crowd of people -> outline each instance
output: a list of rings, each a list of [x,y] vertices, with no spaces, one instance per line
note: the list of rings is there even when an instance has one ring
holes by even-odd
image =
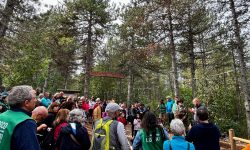
[[[132,149],[135,150],[193,150],[216,150],[220,149],[219,143],[220,133],[218,127],[209,121],[209,115],[206,107],[198,97],[192,101],[195,107],[188,109],[184,106],[183,101],[177,97],[173,99],[169,96],[160,100],[158,107],[152,110],[140,102],[135,102],[128,107],[124,102],[118,103],[114,100],[105,101],[93,96],[89,99],[83,96],[79,97],[65,96],[63,92],[57,93],[52,96],[47,92],[38,94],[31,86],[22,85],[13,87],[10,91],[1,93],[0,108],[0,150],[63,150],[101,150],[117,149],[126,150]],[[131,126],[131,135],[127,135],[126,126]],[[188,119],[188,114],[194,115],[190,126]],[[92,134],[89,134],[86,125],[92,126]]]

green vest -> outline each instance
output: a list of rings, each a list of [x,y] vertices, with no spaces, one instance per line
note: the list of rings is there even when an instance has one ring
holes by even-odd
[[[150,131],[149,135],[147,135],[145,130],[144,129],[140,129],[140,133],[142,144],[142,146],[143,150],[163,150],[163,142],[164,142],[162,137],[164,136],[162,135],[161,134],[160,130],[158,127],[156,130],[156,138],[154,143],[152,140],[152,132]]]
[[[166,113],[166,109],[165,104],[160,104],[160,113],[162,114]]]
[[[33,119],[23,112],[17,112],[10,110],[9,110],[1,114],[0,115],[0,144],[1,150],[10,150],[11,142],[11,137],[16,126],[22,122],[28,119]]]

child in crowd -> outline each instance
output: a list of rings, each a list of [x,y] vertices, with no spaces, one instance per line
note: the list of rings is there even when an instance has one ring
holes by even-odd
[[[128,123],[126,121],[125,114],[123,113],[122,112],[118,118],[117,117],[117,121],[118,121],[124,124],[124,126]]]
[[[157,118],[157,121],[158,125],[162,127],[163,129],[164,127],[164,126],[162,122],[162,119],[161,118]]]
[[[141,128],[141,119],[140,114],[136,114],[136,117],[133,122],[134,126],[134,132],[133,130],[134,134],[132,135],[136,136],[137,131]]]

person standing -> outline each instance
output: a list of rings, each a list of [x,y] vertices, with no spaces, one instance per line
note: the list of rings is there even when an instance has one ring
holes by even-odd
[[[36,133],[37,128],[36,123],[31,117],[31,113],[34,108],[35,108],[36,102],[36,91],[30,86],[24,85],[20,85],[22,86],[16,86],[12,88],[7,98],[9,106],[10,106],[10,110],[7,111],[1,114],[0,115],[0,121],[1,125],[0,132],[0,146],[1,150],[40,150],[40,148]]]
[[[0,113],[2,113],[10,109],[9,108],[9,107],[7,103],[6,97],[8,96],[8,92],[4,91],[6,92],[2,92],[0,95]]]
[[[48,115],[45,119],[43,123],[44,123],[50,128],[54,127],[53,126],[53,123],[56,117],[57,113],[59,109],[59,103],[55,102],[54,102],[49,106],[48,111]]]
[[[184,137],[183,136],[185,133],[185,127],[183,123],[180,119],[174,119],[171,121],[170,128],[171,130],[174,135],[171,140],[169,140],[165,141],[163,146],[163,150],[195,150],[195,148],[193,144],[186,141]]]
[[[71,112],[67,109],[60,109],[57,114],[55,121],[53,122],[54,126],[54,135],[53,139],[54,137],[54,142],[56,142],[60,133],[62,128],[68,125],[68,120],[69,112]]]
[[[186,137],[186,140],[190,142],[193,142],[194,145],[196,150],[220,150],[219,140],[221,135],[219,130],[217,126],[212,123],[211,124],[208,120],[208,112],[206,108],[201,108],[197,109],[197,114],[198,124],[193,126],[189,132]]]
[[[165,124],[166,122],[166,107],[164,103],[164,99],[161,99],[160,102],[159,106],[158,104],[157,111],[159,109],[160,112],[159,117],[160,118],[162,123]]]
[[[136,135],[138,131],[141,127],[141,121],[140,114],[136,114],[136,118],[135,118],[133,123],[134,125],[134,129],[133,134]]]
[[[170,96],[167,96],[166,109],[167,117],[169,125],[170,124],[172,119],[174,118],[174,115],[172,109],[174,104],[174,100],[172,100]]]
[[[94,97],[93,95],[89,101],[89,116],[91,121],[94,121],[92,120],[93,118],[93,112],[95,104]]]
[[[146,112],[142,120],[141,127],[141,128],[137,133],[133,142],[133,150],[141,150],[139,149],[148,150],[162,150],[164,141],[168,139],[168,133],[162,127],[158,125],[158,122],[156,117],[153,112],[148,111],[150,112]]]
[[[46,93],[45,91],[44,96],[41,100],[41,104],[47,108],[48,108],[48,107],[52,102],[49,97],[49,93],[47,91]]]
[[[100,98],[97,98],[96,100],[96,104],[95,105],[97,106],[94,107],[93,114],[93,118],[94,122],[101,118],[102,117],[102,113],[101,109],[102,111],[101,106],[101,102]]]
[[[109,149],[114,149],[129,150],[129,145],[127,137],[125,131],[124,125],[120,122],[119,122],[115,119],[119,116],[121,108],[117,103],[112,103],[112,102],[108,104],[105,110],[106,113],[107,111],[107,116],[103,118],[96,121],[94,125],[93,135],[92,141],[91,150],[97,150],[102,149],[100,150]],[[105,129],[105,136],[100,136],[100,134],[96,132],[102,128],[103,129]],[[107,137],[105,138],[106,140],[104,141],[99,141],[102,139],[99,137]]]
[[[66,126],[62,128],[57,141],[56,140],[56,145],[59,149],[60,150],[89,150],[91,144],[90,141],[87,129],[83,126],[83,125],[85,121],[85,116],[84,112],[80,109],[73,109],[73,110],[69,112],[69,124]]]
[[[192,125],[193,125],[197,124],[199,120],[198,119],[197,114],[197,110],[201,108],[202,109],[206,109],[205,104],[203,104],[199,98],[194,98],[192,102],[193,102],[194,108],[188,110],[192,113],[193,113],[193,121]]]
[[[47,125],[43,123],[44,119],[48,116],[48,110],[43,106],[39,106],[35,108],[32,112],[32,116],[31,116],[36,122],[37,126],[37,130],[38,132],[43,130],[47,128]]]

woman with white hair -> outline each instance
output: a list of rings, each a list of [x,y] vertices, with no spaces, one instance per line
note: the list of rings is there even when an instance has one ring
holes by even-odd
[[[170,128],[174,135],[172,138],[172,140],[168,140],[164,142],[163,146],[163,150],[195,150],[195,148],[193,144],[186,141],[183,135],[185,134],[185,127],[183,123],[180,119],[174,119],[171,121]]]
[[[56,143],[56,144],[59,149],[60,150],[87,150],[89,149],[91,144],[90,141],[87,129],[83,126],[85,119],[84,112],[80,109],[73,109],[69,114],[69,124],[65,127],[63,127]]]

